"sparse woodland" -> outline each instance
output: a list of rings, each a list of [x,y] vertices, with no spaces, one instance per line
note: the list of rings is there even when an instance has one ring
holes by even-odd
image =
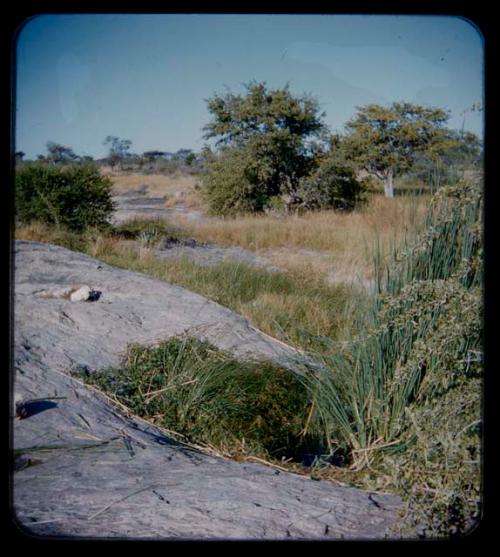
[[[300,375],[267,364],[257,368],[204,344],[168,339],[156,350],[132,345],[120,368],[102,370],[86,379],[146,419],[152,419],[192,443],[208,444],[235,458],[251,455],[294,471],[403,496],[406,506],[405,526],[417,528],[423,538],[459,536],[473,528],[481,514],[483,331],[483,192],[481,143],[475,135],[446,128],[447,111],[405,103],[359,107],[342,134],[333,134],[324,123],[317,101],[311,96],[294,96],[288,88],[272,90],[262,83],[250,82],[244,94],[215,95],[207,101],[211,120],[204,129],[207,148],[198,154],[186,149],[173,154],[157,151],[131,155],[132,143],[110,135],[105,141],[110,154],[100,162],[78,157],[70,148],[50,142],[38,161],[15,160],[15,238],[53,243],[89,254],[112,265],[140,272],[185,287],[234,310],[264,332],[303,351],[305,357]],[[207,266],[188,259],[161,259],[155,250],[161,245],[183,245],[187,242],[245,249],[269,260],[277,271],[228,260]],[[170,217],[113,224],[114,199],[143,185],[151,197],[164,196]],[[203,217],[189,220],[189,211],[198,211]],[[145,384],[160,394],[147,397]]]

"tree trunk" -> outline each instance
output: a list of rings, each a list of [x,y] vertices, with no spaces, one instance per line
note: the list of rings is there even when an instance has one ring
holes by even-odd
[[[384,188],[385,196],[389,198],[393,198],[394,196],[393,170],[389,170],[387,174],[384,181]]]

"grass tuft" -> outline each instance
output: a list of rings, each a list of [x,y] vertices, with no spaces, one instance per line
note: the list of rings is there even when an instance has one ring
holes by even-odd
[[[134,345],[129,347],[120,367],[96,372],[84,377],[86,381],[97,386],[128,407],[136,414],[180,435],[191,443],[212,446],[224,454],[240,458],[251,455],[265,459],[297,458],[307,443],[302,433],[310,402],[307,390],[294,373],[267,362],[240,362],[206,342],[191,338],[174,338],[153,347]]]

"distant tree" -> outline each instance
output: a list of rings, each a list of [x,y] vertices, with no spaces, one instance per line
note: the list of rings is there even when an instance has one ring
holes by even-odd
[[[456,182],[468,170],[478,169],[482,162],[482,145],[480,139],[473,132],[453,130],[446,130],[444,138],[437,149],[432,149],[417,155],[413,169],[412,174],[430,186],[432,190],[444,185],[450,185]]]
[[[437,156],[447,141],[446,131],[442,128],[450,116],[445,110],[425,107],[408,103],[395,102],[388,108],[373,104],[358,108],[358,113],[346,125],[347,135],[337,144],[345,156],[367,172],[383,182],[386,197],[394,197],[394,178],[396,174],[410,170],[418,153],[426,153],[432,156]]]
[[[192,166],[197,162],[197,159],[196,154],[191,152],[191,153],[188,154],[185,159],[185,163],[186,165],[191,167]]]
[[[121,168],[123,168],[123,163],[129,155],[129,150],[132,144],[132,140],[124,140],[119,138],[115,136],[107,136],[103,143],[105,145],[109,145],[108,161],[113,169],[119,163]]]
[[[206,139],[215,138],[217,152],[215,157],[205,165],[205,189],[212,212],[223,213],[248,210],[253,211],[263,210],[272,198],[282,196],[286,199],[295,199],[298,195],[301,179],[308,175],[316,165],[312,141],[321,137],[325,127],[322,121],[324,114],[320,113],[318,102],[308,95],[297,97],[291,94],[287,86],[281,89],[269,89],[265,83],[252,82],[246,85],[246,95],[229,93],[214,96],[207,101],[209,110],[213,118],[204,128]]]
[[[149,162],[153,162],[160,158],[164,157],[166,154],[165,152],[156,150],[150,150],[152,151],[147,151],[143,153],[142,157],[149,161]]]
[[[449,143],[442,153],[443,159],[449,164],[456,164],[465,167],[472,167],[476,166],[482,162],[482,142],[476,134],[468,131],[464,131],[450,130],[448,135]]]
[[[192,150],[190,149],[180,149],[175,153],[173,158],[180,161],[185,161],[187,157],[188,157],[192,154]]]
[[[18,161],[22,161],[25,155],[26,154],[22,151],[17,151],[15,154],[15,160]]]
[[[85,163],[93,162],[94,160],[92,156],[88,155],[85,155],[81,157],[82,162],[87,162]]]
[[[46,158],[47,161],[55,164],[70,163],[76,161],[79,157],[74,153],[72,149],[66,146],[50,141],[46,143],[47,147],[48,154]]]

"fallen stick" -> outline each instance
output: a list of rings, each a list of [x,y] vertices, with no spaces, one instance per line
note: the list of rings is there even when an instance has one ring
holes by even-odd
[[[285,468],[267,461],[258,457],[252,456],[248,456],[244,458],[246,459],[244,460],[251,460],[259,462],[263,464],[280,470],[284,472],[291,472]]]
[[[114,505],[119,503],[134,495],[147,490],[153,487],[155,487],[156,483],[148,486],[135,491],[127,495],[116,501],[112,502],[108,505],[102,509],[88,517],[87,521],[88,520],[91,520],[96,517],[103,513],[113,506]]]

